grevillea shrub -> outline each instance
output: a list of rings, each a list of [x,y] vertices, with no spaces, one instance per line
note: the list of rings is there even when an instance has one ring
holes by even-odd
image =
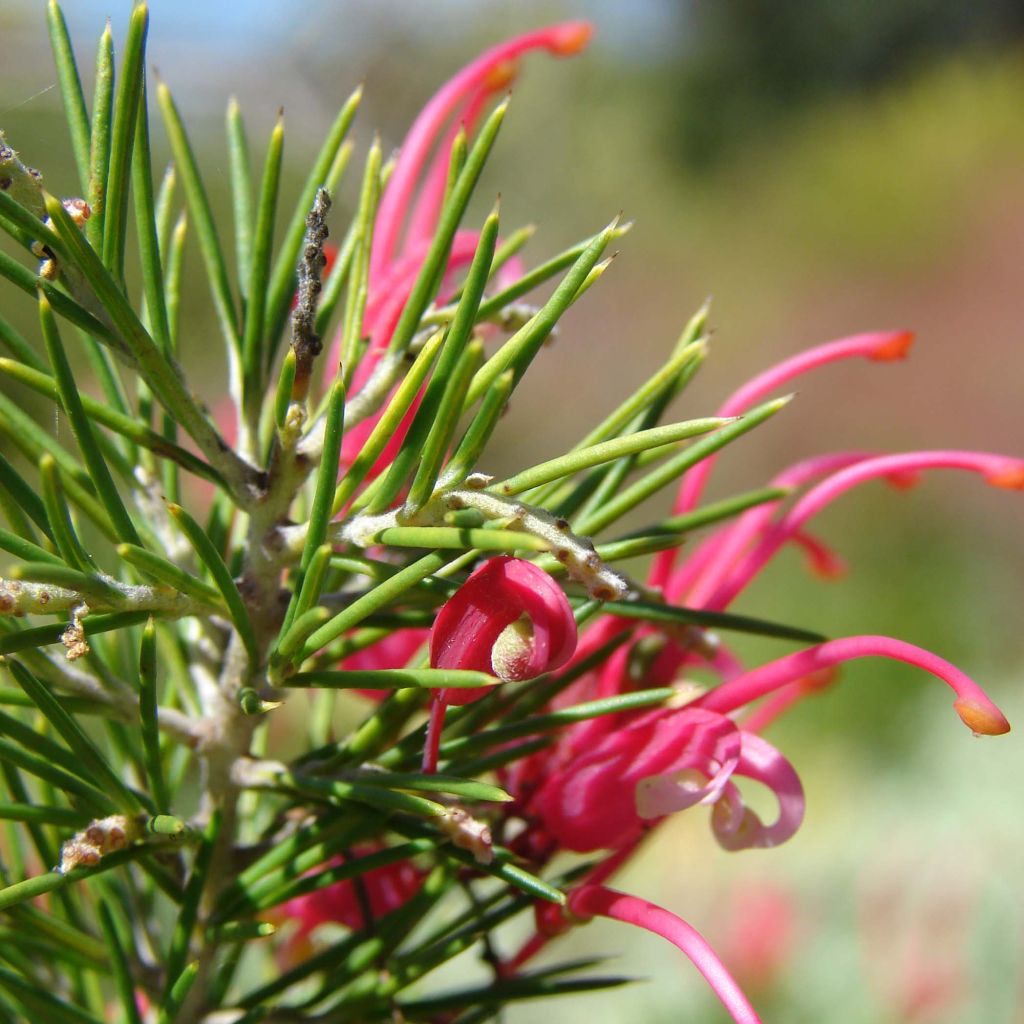
[[[1007,491],[1024,488],[1024,460],[956,450],[828,453],[785,468],[750,491],[709,504],[701,496],[717,457],[787,405],[785,390],[823,364],[860,357],[882,363],[906,357],[913,337],[902,329],[850,335],[760,371],[707,418],[662,423],[707,354],[708,309],[698,311],[653,377],[625,383],[623,400],[568,452],[499,480],[487,474],[487,443],[561,315],[597,281],[624,226],[615,221],[571,249],[536,262],[520,256],[531,232],[500,227],[497,208],[477,226],[466,211],[507,109],[505,94],[524,56],[577,54],[591,31],[579,22],[544,28],[494,47],[453,77],[423,108],[394,159],[374,141],[356,162],[348,135],[361,97],[345,100],[298,196],[281,195],[282,123],[272,129],[260,168],[253,167],[238,106],[227,112],[232,213],[214,209],[168,84],[145,76],[146,7],[135,7],[116,68],[109,29],[100,37],[92,102],[86,102],[60,7],[49,3],[48,21],[81,193],[56,197],[28,153],[0,144],[0,222],[16,255],[0,252],[5,304],[36,304],[39,326],[24,336],[2,319],[0,546],[10,556],[0,586],[2,842],[0,1020],[170,1022],[485,1021],[510,1001],[621,984],[584,963],[534,967],[535,953],[596,915],[663,935],[693,961],[736,1022],[760,1018],[703,936],[672,911],[610,887],[612,877],[667,816],[707,814],[713,839],[728,851],[779,845],[799,829],[806,809],[798,770],[762,731],[854,658],[904,661],[954,691],[953,708],[971,732],[996,736],[1010,727],[981,687],[939,655],[887,636],[822,637],[810,629],[732,612],[733,601],[784,546],[797,545],[821,574],[835,576],[840,560],[813,530],[816,513],[855,486],[881,480],[905,487],[926,470],[960,470]],[[200,262],[228,357],[223,403],[210,411],[197,402],[178,348],[192,332],[181,299],[184,256]],[[483,956],[493,976],[486,985],[441,989],[428,975],[462,953]],[[744,664],[730,640],[743,632],[771,638],[779,650],[765,664]],[[330,213],[348,167],[362,163],[349,222]],[[55,406],[57,434],[24,413],[17,396],[28,390]],[[150,156],[151,119],[161,123],[174,159],[158,181]],[[621,517],[664,491],[661,519],[624,533]],[[746,802],[741,784],[759,783],[778,805],[766,820]],[[519,916],[534,934],[516,949],[496,929]]]

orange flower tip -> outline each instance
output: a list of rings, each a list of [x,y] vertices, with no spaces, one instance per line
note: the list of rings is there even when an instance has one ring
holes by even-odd
[[[899,331],[887,336],[871,353],[869,358],[876,361],[893,361],[905,359],[914,342],[916,335],[911,331]]]
[[[485,87],[488,91],[495,92],[505,89],[514,81],[518,73],[518,61],[510,59],[501,61],[490,69],[485,80]]]
[[[814,692],[822,690],[830,686],[838,679],[840,672],[838,666],[829,666],[810,673],[800,681],[800,688],[806,692]]]
[[[962,720],[975,735],[1001,735],[1010,731],[1011,726],[1005,717],[994,704],[984,704],[963,698],[957,700],[954,704],[954,708]]]
[[[1007,465],[1002,469],[986,474],[986,481],[993,486],[1006,489],[1019,490],[1024,490],[1024,462],[1015,462]]]
[[[591,23],[584,21],[576,21],[557,26],[551,32],[549,47],[552,53],[561,56],[572,56],[582,51],[587,45],[594,32],[594,27]]]

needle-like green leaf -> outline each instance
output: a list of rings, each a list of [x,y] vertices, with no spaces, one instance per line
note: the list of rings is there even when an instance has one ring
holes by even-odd
[[[79,390],[64,349],[50,305],[45,295],[39,294],[40,321],[47,352],[54,371],[55,381],[62,405],[97,493],[105,508],[119,540],[138,545],[140,541],[133,523],[122,501],[98,444],[82,402]]]
[[[206,533],[191,515],[177,504],[168,504],[168,511],[190,543],[200,561],[209,572],[227,607],[228,612],[253,665],[257,665],[260,659],[259,650],[251,620],[240,593],[225,562]]]
[[[47,6],[47,22],[57,75],[71,138],[72,148],[83,193],[87,192],[89,180],[89,151],[90,125],[82,87],[66,22],[60,6],[55,0],[50,0]]]
[[[246,293],[250,297],[246,305],[243,340],[243,367],[246,397],[251,406],[250,414],[254,419],[258,412],[257,403],[262,400],[265,328],[265,304],[260,298],[265,295],[268,286],[284,139],[283,121],[280,115],[271,133],[264,165],[254,238],[252,244]]]
[[[104,265],[117,282],[124,282],[124,256],[127,227],[132,155],[134,146],[139,107],[144,93],[144,68],[146,37],[148,29],[148,6],[139,2],[133,9],[129,21],[113,113],[109,169],[106,182],[102,256]]]

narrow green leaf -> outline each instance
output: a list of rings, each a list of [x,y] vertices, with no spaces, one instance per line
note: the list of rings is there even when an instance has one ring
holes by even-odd
[[[630,600],[616,603],[609,608],[616,616],[653,622],[664,622],[685,625],[692,625],[721,630],[741,632],[804,643],[819,643],[826,639],[821,633],[757,618],[726,613],[681,607],[639,600]]]
[[[407,687],[438,688],[474,688],[498,685],[502,680],[490,674],[472,670],[421,668],[402,668],[396,669],[353,670],[317,670],[300,672],[282,681],[279,685],[286,687],[345,689],[401,689]]]
[[[443,333],[437,332],[425,344],[394,393],[386,408],[377,421],[369,437],[337,486],[331,511],[335,516],[352,497],[392,437],[419,393],[420,388],[444,339]]]
[[[232,96],[229,100],[226,112],[226,134],[228,146],[229,168],[234,226],[237,277],[243,299],[247,301],[252,293],[249,289],[252,251],[252,237],[254,221],[252,171],[248,140],[243,118],[237,99]]]
[[[468,736],[442,741],[440,752],[442,758],[457,766],[459,757],[491,749],[509,741],[607,715],[656,706],[678,695],[673,687],[653,688],[582,703],[544,714],[535,715]]]
[[[166,84],[160,81],[157,87],[157,98],[188,204],[190,213],[195,225],[208,281],[221,329],[230,353],[239,354],[240,348],[236,310],[230,287],[228,272],[216,230],[210,202],[198,168],[196,159],[177,108]]]
[[[486,985],[467,988],[458,991],[406,1001],[397,1001],[395,1005],[401,1013],[415,1019],[429,1019],[434,1016],[465,1008],[477,1007],[482,1003],[497,1008],[509,1002],[604,990],[632,983],[635,979],[625,976],[609,976],[590,978],[558,979],[519,977],[510,980],[490,982]]]
[[[323,282],[323,287],[318,303],[315,324],[315,332],[320,338],[326,337],[332,326],[333,318],[352,273],[357,248],[358,232],[358,220],[352,220],[330,270]]]
[[[157,1018],[157,1024],[172,1024],[177,1019],[178,1013],[196,979],[200,965],[198,960],[186,964],[171,986],[169,991],[163,999]]]
[[[92,214],[86,225],[86,234],[90,244],[97,252],[102,252],[111,143],[114,78],[114,54],[111,27],[109,18],[97,45],[91,131],[89,149],[89,173],[86,193]]]
[[[307,533],[300,564],[302,570],[307,569],[316,551],[324,542],[331,517],[335,486],[343,436],[346,392],[345,385],[339,376],[332,386],[326,413],[323,446],[313,501],[307,524]]]
[[[354,221],[353,268],[349,274],[349,284],[341,332],[340,356],[345,381],[350,387],[358,366],[365,308],[368,294],[369,268],[377,207],[381,193],[381,147],[379,137],[375,137],[367,155],[358,205]]]
[[[185,969],[192,935],[197,923],[200,903],[208,878],[210,866],[218,840],[221,823],[220,811],[214,811],[196,853],[182,899],[165,963],[165,986],[161,1002],[165,1003],[173,997],[174,988],[180,976]]]
[[[293,350],[289,348],[283,360],[275,394],[275,422],[279,431],[284,428],[291,401],[291,397],[296,371],[296,358]]]
[[[116,923],[107,901],[100,899],[98,905],[99,919],[112,966],[123,1018],[130,1024],[143,1024],[136,999],[135,984],[130,963]],[[125,937],[131,941],[130,936]]]
[[[549,544],[536,536],[511,530],[481,529],[446,527],[390,527],[378,532],[372,539],[372,543],[401,547],[457,549],[478,549],[484,551],[549,551]]]
[[[283,234],[281,246],[271,274],[264,319],[266,337],[271,339],[268,355],[272,359],[284,328],[295,287],[295,270],[305,230],[305,219],[318,189],[328,181],[332,168],[338,166],[338,156],[361,100],[362,90],[360,85],[343,105],[329,131],[299,195],[294,209]]]
[[[270,659],[271,677],[275,685],[283,685],[280,676],[283,668],[295,657],[306,640],[331,617],[327,608],[315,607],[295,616],[282,629],[277,645]]]
[[[331,565],[331,560],[333,553],[333,548],[331,544],[323,544],[316,551],[311,559],[303,577],[301,587],[295,607],[295,615],[299,616],[304,614],[312,608],[318,600],[324,584],[326,574]]]
[[[54,459],[47,454],[42,456],[39,466],[42,488],[42,494],[48,526],[48,531],[54,542],[60,555],[69,566],[76,568],[87,574],[91,573],[95,568],[91,557],[80,541],[74,528],[64,496],[60,476]]]
[[[50,0],[47,6],[47,22],[52,50],[75,160],[83,193],[87,192],[89,180],[89,149],[90,127],[83,91],[66,22],[60,6],[55,0]]]
[[[109,169],[106,184],[103,238],[103,264],[117,281],[124,282],[124,255],[127,227],[131,164],[140,102],[143,94],[145,49],[148,26],[148,7],[142,2],[133,8],[129,21],[113,113]]]
[[[119,344],[116,335],[103,323],[72,299],[48,282],[41,282],[35,273],[19,264],[5,252],[0,252],[0,275],[10,281],[27,294],[35,296],[38,287],[44,291],[51,303],[56,313],[95,337],[101,338],[113,345]]]
[[[40,562],[58,566],[64,565],[62,560],[56,555],[24,538],[4,529],[0,529],[0,549],[4,550],[27,562]]]
[[[641,502],[669,484],[675,482],[688,469],[762,423],[781,410],[790,400],[790,396],[761,404],[740,418],[674,456],[624,490],[590,515],[579,518],[574,527],[577,532],[587,534],[598,533]]]
[[[11,803],[2,802],[0,806],[0,819],[50,825],[68,829],[78,829],[89,823],[90,818],[88,814],[69,808],[45,806],[33,804]]]
[[[90,475],[119,540],[139,545],[139,538],[131,519],[121,499],[97,442],[80,396],[78,383],[75,379],[66,355],[49,302],[41,293],[39,299],[40,320],[47,352],[54,371],[55,379],[61,402]]]
[[[498,376],[487,390],[477,412],[467,428],[456,449],[440,476],[440,485],[452,486],[461,482],[472,473],[504,410],[516,383],[514,371],[508,370]]]
[[[449,197],[443,206],[435,233],[420,270],[389,343],[389,351],[400,353],[406,350],[436,289],[448,257],[452,241],[503,121],[508,105],[507,99],[492,112],[482,126]]]
[[[422,775],[424,774],[371,771],[362,773],[358,777],[358,781],[362,784],[393,789],[402,789],[455,795],[466,799],[493,802],[509,802],[514,799],[504,790],[497,786],[474,779],[462,778],[440,774]]]
[[[138,797],[128,788],[103,755],[77,724],[72,717],[43,684],[17,661],[11,660],[8,666],[14,678],[55,730],[64,740],[83,768],[96,783],[99,788],[125,813],[136,813],[142,806]]]
[[[265,333],[265,305],[262,300],[268,286],[284,139],[283,120],[280,116],[271,134],[264,165],[248,281],[247,294],[250,298],[246,305],[243,342],[243,364],[246,386],[245,394],[254,412],[262,398],[263,349]]]
[[[48,538],[53,539],[47,512],[35,489],[29,486],[6,458],[0,452],[0,485],[19,507],[39,528]]]
[[[112,813],[115,808],[109,796],[67,769],[56,766],[61,762],[67,762],[68,756],[65,750],[44,737],[36,736],[21,723],[4,714],[0,714],[6,738],[0,738],[0,759],[48,783],[64,793],[71,803],[79,802],[90,814],[100,817]]]
[[[399,811],[423,818],[441,817],[446,814],[445,806],[437,802],[408,793],[342,780],[331,780],[291,774],[281,775],[281,784],[313,797],[343,802],[352,801],[365,805],[382,812]]]
[[[659,533],[673,534],[689,532],[701,527],[717,523],[740,514],[749,509],[768,503],[784,499],[791,493],[789,489],[780,487],[768,487],[754,490],[729,498],[702,506],[689,512],[669,517],[626,536],[622,540],[627,540],[635,536],[653,536]]]
[[[156,454],[173,462],[195,475],[223,487],[223,480],[215,470],[190,452],[168,440],[131,416],[127,416],[85,394],[79,394],[86,416]],[[60,400],[57,383],[49,373],[39,371],[8,359],[0,358],[0,372],[53,400]]]
[[[136,847],[105,855],[97,866],[90,868],[75,868],[63,874],[55,871],[29,878],[0,890],[0,911],[5,911],[22,903],[61,889],[74,882],[94,876],[135,860],[145,851],[142,847]]]
[[[476,374],[466,399],[467,408],[481,397],[506,369],[512,369],[518,381],[563,313],[574,300],[578,291],[598,261],[617,229],[617,219],[593,238],[566,274],[544,306],[532,317],[529,322],[507,341]]]
[[[242,597],[226,564],[201,526],[178,504],[169,504],[168,511],[191,544],[199,559],[209,572],[227,607],[228,612],[253,665],[259,665],[260,656],[254,630]]]
[[[139,664],[140,689],[139,694],[140,726],[147,779],[156,809],[161,814],[167,813],[170,807],[160,747],[158,722],[157,679],[155,636],[155,625],[151,617],[143,630],[140,647]]]
[[[135,202],[135,215],[147,317],[154,340],[165,356],[172,352],[165,297],[156,201],[154,197],[148,114],[148,100],[147,91],[143,82],[137,113],[134,152],[132,158],[132,183]]]
[[[107,601],[116,600],[119,595],[118,591],[99,576],[78,571],[61,564],[47,562],[26,562],[16,566],[13,576],[18,579],[78,591],[84,596],[93,596]]]
[[[501,494],[514,495],[548,482],[629,455],[670,444],[715,430],[732,422],[734,418],[710,417],[657,427],[611,439],[570,453],[540,464],[493,485],[489,489]]]
[[[37,354],[30,344],[10,323],[0,316],[0,340],[20,363],[38,371],[44,371],[46,367],[45,363]]]
[[[103,1024],[100,1019],[80,1008],[63,1000],[49,990],[5,967],[0,965],[0,984],[18,1000],[30,1014],[26,1019],[54,1024]]]
[[[309,637],[296,660],[300,662],[348,630],[359,624],[366,617],[391,603],[401,594],[420,580],[441,568],[447,560],[447,556],[434,553],[426,556],[407,566],[367,593],[360,597],[317,630]]]
[[[219,608],[222,604],[221,594],[216,588],[195,577],[168,560],[143,548],[129,544],[120,544],[117,548],[118,556],[127,562],[158,581],[196,600]]]
[[[432,497],[435,492],[443,463],[449,452],[461,419],[465,400],[474,375],[484,362],[484,345],[482,339],[473,337],[466,347],[450,379],[439,406],[436,419],[424,441],[421,458],[407,498],[406,507],[409,511],[420,508]]]
[[[406,504],[411,513],[424,505],[432,493],[443,456],[461,413],[461,400],[456,407],[451,395],[456,386],[456,369],[467,346],[489,273],[499,228],[499,217],[496,209],[485,220],[456,315],[450,327],[435,370],[402,446],[393,460],[385,481],[368,510],[371,514],[387,508],[404,486],[410,473],[416,471]]]
[[[18,631],[0,636],[0,655],[5,655],[60,642],[61,637],[67,626],[63,621]],[[146,620],[150,615],[144,611],[130,611],[98,615],[90,615],[85,623],[88,635],[91,636],[135,625]]]

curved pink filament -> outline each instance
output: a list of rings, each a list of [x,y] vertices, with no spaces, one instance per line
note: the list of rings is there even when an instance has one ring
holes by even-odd
[[[543,48],[556,55],[570,55],[582,49],[593,30],[586,22],[567,22],[525,34],[493,47],[452,77],[425,105],[406,136],[394,172],[382,198],[377,218],[370,270],[372,279],[378,277],[395,254],[399,235],[415,186],[428,155],[446,120],[466,97],[486,82],[495,70],[529,50]]]
[[[744,513],[733,523],[724,527],[706,541],[707,549],[698,549],[692,557],[699,556],[700,560],[696,567],[691,568],[689,559],[673,574],[666,589],[666,597],[671,601],[680,601],[685,595],[686,603],[692,607],[702,607],[719,586],[750,545],[767,526],[779,502],[771,502],[751,509]],[[779,473],[770,484],[775,487],[800,488],[821,475],[834,472],[872,457],[871,453],[853,451],[824,454],[801,460]]]
[[[567,906],[570,913],[582,917],[601,916],[627,923],[661,936],[681,950],[693,963],[708,983],[737,1024],[761,1024],[761,1020],[741,989],[707,941],[690,925],[676,915],[648,901],[602,886],[584,886],[569,893]]]
[[[787,540],[800,530],[807,521],[832,501],[856,485],[880,478],[938,468],[963,470],[980,473],[993,486],[1008,488],[1024,488],[1024,461],[990,453],[953,450],[937,450],[905,453],[866,459],[835,473],[804,495],[762,539],[754,549],[708,599],[705,607],[720,610],[732,602]]]

